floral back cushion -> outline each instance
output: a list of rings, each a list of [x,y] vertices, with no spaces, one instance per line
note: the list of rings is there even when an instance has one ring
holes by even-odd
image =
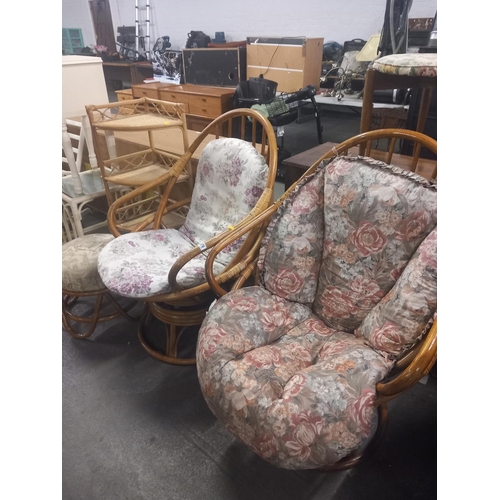
[[[332,160],[325,170],[324,201],[325,232],[321,265],[316,296],[313,305],[313,311],[330,326],[352,333],[375,306],[392,288],[416,250],[437,224],[437,197],[436,186],[415,174],[370,158],[341,156]]]
[[[267,290],[274,294],[292,301],[311,305],[316,294],[317,282],[323,249],[323,235],[324,231],[323,210],[323,198],[324,176],[322,169],[318,169],[313,176],[301,182],[276,213],[268,227],[261,249],[259,261],[259,268],[261,272],[261,280]]]
[[[437,305],[437,227],[429,235],[419,247],[393,288],[370,312],[355,332],[356,336],[365,339],[368,344],[387,359],[394,360],[399,358],[418,341],[421,336],[425,333],[427,324],[436,311]]]
[[[263,156],[248,142],[234,138],[220,138],[212,141],[206,146],[200,155],[190,209],[184,225],[178,230],[197,245],[206,241],[237,223],[247,215],[256,204],[265,188],[269,169]],[[224,265],[229,264],[244,240],[239,240],[218,255],[216,261]]]

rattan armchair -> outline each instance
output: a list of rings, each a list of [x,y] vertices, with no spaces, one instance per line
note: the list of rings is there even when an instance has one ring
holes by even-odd
[[[149,306],[139,325],[139,339],[144,348],[158,360],[175,364],[195,364],[194,355],[185,357],[179,355],[178,345],[180,336],[189,327],[200,325],[214,296],[204,276],[204,264],[207,255],[216,244],[266,209],[272,204],[277,165],[277,148],[275,135],[269,121],[258,112],[248,109],[230,110],[216,119],[202,131],[186,152],[165,174],[123,196],[112,204],[108,213],[108,225],[115,238],[99,254],[98,270],[105,285],[114,293],[143,301]],[[229,286],[233,278],[256,257],[263,232],[256,226],[215,261],[216,271],[212,278],[221,286]],[[128,228],[129,233],[121,234],[120,214],[132,200],[158,188],[164,186],[156,211]],[[199,158],[192,196],[172,203],[171,192],[198,148],[202,150]],[[163,350],[147,338],[153,317],[165,326],[166,346]],[[164,222],[169,213],[183,207],[188,208],[185,223],[178,229],[169,228]],[[248,139],[245,125],[251,122],[252,137]]]
[[[197,351],[198,378],[208,406],[229,431],[262,458],[280,468],[342,470],[356,465],[380,442],[387,424],[387,402],[403,393],[429,373],[437,358],[437,183],[413,173],[423,148],[437,154],[437,142],[415,131],[387,129],[364,133],[343,142],[315,163],[278,201],[215,246],[206,261],[206,277],[219,300],[212,306],[200,328]],[[243,270],[230,292],[222,288],[211,268],[219,252],[246,233],[267,227],[258,258]],[[409,158],[407,170],[390,164],[397,139],[414,142],[414,158]],[[372,141],[388,140],[387,162],[347,153],[362,145],[369,156],[373,152]],[[257,285],[243,286],[251,275]]]

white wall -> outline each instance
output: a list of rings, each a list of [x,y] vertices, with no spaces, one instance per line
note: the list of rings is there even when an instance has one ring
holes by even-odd
[[[179,50],[185,47],[188,32],[195,30],[202,31],[213,39],[216,31],[224,31],[226,41],[236,41],[245,40],[247,36],[303,36],[313,38],[323,38],[325,42],[332,40],[342,44],[346,41],[356,38],[368,39],[372,35],[380,32],[383,26],[386,0],[332,0],[328,2],[321,0],[290,0],[279,2],[273,2],[269,0],[253,0],[245,2],[230,0],[186,0],[179,2],[163,0],[150,0],[150,33],[151,49],[158,36],[169,36],[173,50]],[[85,45],[94,45],[95,41],[88,0],[62,0],[62,28],[81,28]],[[112,15],[115,37],[119,26],[135,26],[135,0],[109,0]],[[413,0],[409,18],[426,17],[434,17],[437,10],[437,0]],[[146,0],[139,0],[141,19],[145,19]]]

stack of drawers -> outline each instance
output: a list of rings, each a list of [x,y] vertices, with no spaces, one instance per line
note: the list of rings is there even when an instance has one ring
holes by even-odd
[[[160,99],[178,103],[184,103],[186,108],[188,128],[200,131],[210,122],[222,114],[232,109],[233,105],[234,88],[216,87],[202,86],[190,84],[168,86],[159,89]]]
[[[233,104],[234,88],[216,87],[203,86],[191,84],[181,84],[183,85],[159,82],[132,85],[131,89],[116,91],[117,99],[122,100],[137,99],[143,97],[184,104],[186,112],[186,117],[187,127],[192,130],[199,131],[203,130],[207,124],[217,117],[233,108]]]

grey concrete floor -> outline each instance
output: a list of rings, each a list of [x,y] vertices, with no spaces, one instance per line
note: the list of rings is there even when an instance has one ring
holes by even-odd
[[[415,499],[430,500],[437,497],[437,378],[435,373],[389,405],[389,426],[383,443],[373,455],[354,469],[340,472],[292,471],[278,469],[265,462],[231,436],[209,411],[200,390],[195,366],[174,366],[157,361],[144,351],[137,338],[137,324],[120,319],[101,324],[89,340],[75,340],[62,330],[62,500],[165,500],[302,500]],[[194,352],[196,331],[186,341],[184,349]],[[86,310],[83,302],[79,310]]]

